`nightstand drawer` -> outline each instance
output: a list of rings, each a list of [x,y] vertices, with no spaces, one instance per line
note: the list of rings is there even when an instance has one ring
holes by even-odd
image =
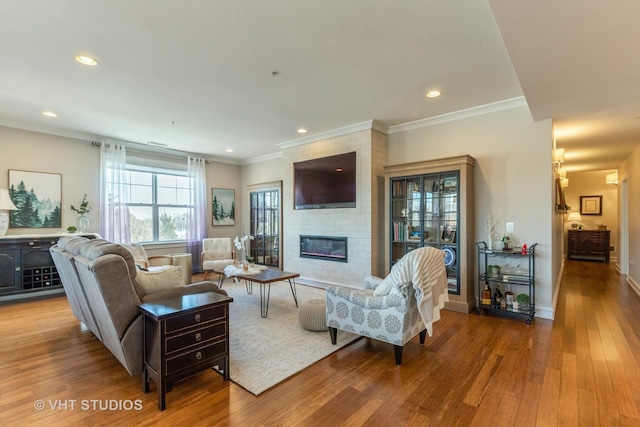
[[[191,313],[182,315],[166,320],[165,325],[165,332],[169,333],[215,320],[225,318],[227,308],[226,305],[209,309],[201,310],[196,313]]]
[[[195,365],[206,362],[211,359],[214,359],[225,354],[226,346],[226,340],[222,340],[204,347],[195,349],[187,353],[171,358],[166,359],[166,375],[170,375],[185,369],[191,368]]]
[[[170,337],[166,339],[166,348],[165,350],[167,354],[182,350],[195,345],[202,344],[220,337],[226,336],[226,322],[220,322],[207,327],[201,328],[179,335]]]

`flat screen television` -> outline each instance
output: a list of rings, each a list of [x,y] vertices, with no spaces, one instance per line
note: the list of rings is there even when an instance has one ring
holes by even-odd
[[[294,209],[300,209],[356,208],[356,152],[351,152],[300,162],[294,163]]]

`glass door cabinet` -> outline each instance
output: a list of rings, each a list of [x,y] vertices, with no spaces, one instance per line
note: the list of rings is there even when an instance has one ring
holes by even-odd
[[[399,259],[412,250],[420,247],[431,246],[443,251],[446,270],[449,299],[446,308],[456,311],[469,312],[476,307],[473,274],[474,267],[473,192],[473,169],[476,161],[471,157],[466,155],[457,157],[405,164],[385,166],[385,177],[388,190],[385,196],[387,210],[386,223],[388,243],[385,247],[387,272]]]

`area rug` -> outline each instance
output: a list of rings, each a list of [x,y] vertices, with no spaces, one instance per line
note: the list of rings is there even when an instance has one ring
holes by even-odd
[[[260,284],[253,284],[253,294],[247,294],[245,283],[227,279],[223,287],[234,300],[230,305],[230,379],[255,395],[261,393],[357,339],[357,335],[340,331],[336,345],[332,345],[328,332],[310,332],[301,327],[298,318],[298,312],[288,282],[276,282],[271,284],[271,290],[267,319],[260,316]],[[325,290],[297,284],[296,288],[299,305],[311,299],[326,299]]]

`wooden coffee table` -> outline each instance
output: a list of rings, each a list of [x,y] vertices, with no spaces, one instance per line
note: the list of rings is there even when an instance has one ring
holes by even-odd
[[[296,307],[298,307],[296,290],[295,287],[295,278],[300,276],[300,274],[273,269],[266,269],[256,274],[238,274],[232,277],[242,280],[245,280],[246,284],[247,293],[252,295],[253,285],[254,282],[260,284],[261,317],[266,318],[268,314],[269,299],[271,283],[281,281],[288,281],[290,286]],[[224,271],[219,271],[213,270],[224,278]]]

